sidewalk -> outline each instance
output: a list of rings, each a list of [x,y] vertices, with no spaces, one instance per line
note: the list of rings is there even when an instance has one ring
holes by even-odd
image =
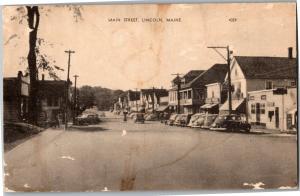
[[[268,134],[276,135],[281,136],[296,136],[297,134],[297,132],[295,131],[282,131],[278,129],[273,129],[257,128],[252,128],[250,132],[253,133]]]

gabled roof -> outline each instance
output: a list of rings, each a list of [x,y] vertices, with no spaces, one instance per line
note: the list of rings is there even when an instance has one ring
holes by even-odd
[[[185,79],[185,83],[188,83],[195,79],[197,77],[204,72],[206,71],[204,70],[192,70],[190,71],[182,77]]]
[[[237,62],[242,70],[245,76],[245,78],[250,79],[297,79],[297,62],[295,58],[281,57],[265,57],[235,56],[235,58]]]
[[[212,67],[202,73],[187,84],[182,85],[181,87],[182,89],[194,87],[200,87],[209,84],[219,82],[219,83],[223,83],[227,72],[227,64],[214,64]]]
[[[141,89],[141,92],[145,95],[152,95],[153,93],[153,91],[158,98],[160,97],[167,96],[168,96],[168,91],[165,89],[161,89],[153,88],[155,89],[150,88],[152,89]]]
[[[38,82],[39,88],[39,92],[38,90],[39,96],[65,96],[66,88],[66,86],[67,82],[63,80],[39,80]]]

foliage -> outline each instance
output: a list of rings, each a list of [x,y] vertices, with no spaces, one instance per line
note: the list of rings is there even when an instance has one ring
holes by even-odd
[[[80,107],[84,108],[88,108],[96,105],[100,110],[109,110],[113,104],[113,103],[117,101],[120,94],[124,93],[124,91],[120,90],[114,90],[106,88],[100,87],[101,86],[93,87],[89,86],[85,85],[87,86],[82,86],[78,91],[78,102]]]

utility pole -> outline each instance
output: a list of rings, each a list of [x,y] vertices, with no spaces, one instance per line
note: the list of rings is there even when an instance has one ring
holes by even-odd
[[[176,76],[177,90],[177,114],[180,114],[180,96],[181,82],[180,75],[181,75],[183,74],[175,73],[177,74],[173,74],[171,75],[176,75],[177,77]]]
[[[75,82],[74,95],[74,101],[73,116],[73,125],[75,123],[75,119],[77,115],[77,78],[80,76],[77,75],[72,76],[75,78]]]
[[[137,112],[139,112],[137,101],[137,94],[138,92],[136,87],[135,89],[135,103]]]
[[[76,52],[71,50],[70,50],[66,50],[68,51],[65,51],[65,53],[68,53],[68,67],[67,78],[66,89],[65,104],[65,130],[67,130],[68,126],[68,110],[69,94],[69,90],[70,78],[69,80],[70,66],[71,54]]]
[[[218,46],[214,47],[206,47],[209,48],[214,49],[225,61],[226,59],[227,65],[227,71],[228,75],[227,73],[228,79],[228,102],[229,102],[228,106],[229,110],[229,115],[231,115],[232,111],[232,104],[231,87],[231,70],[230,65],[231,63],[230,54],[232,54],[232,51],[230,51],[229,46]],[[227,57],[224,57],[223,54],[218,51],[218,49],[226,49],[227,55]]]
[[[155,93],[155,89],[153,86],[152,91],[152,113],[154,113],[154,105],[155,107],[154,101]]]

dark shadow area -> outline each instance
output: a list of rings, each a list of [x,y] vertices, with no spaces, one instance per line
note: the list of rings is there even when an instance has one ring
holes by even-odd
[[[88,126],[84,125],[86,126],[72,126],[66,131],[76,131],[91,132],[106,131],[111,130],[109,129],[108,129],[96,126]]]

